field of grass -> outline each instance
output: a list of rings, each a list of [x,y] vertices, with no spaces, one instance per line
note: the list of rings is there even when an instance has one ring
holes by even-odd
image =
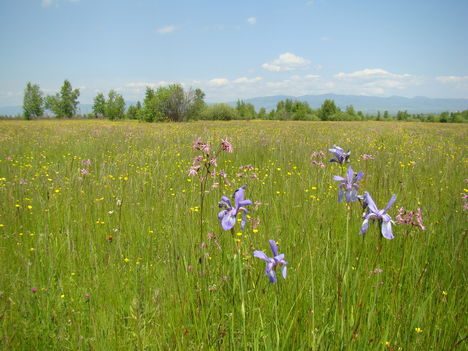
[[[237,122],[202,122],[171,124],[114,123],[103,121],[0,122],[0,347],[5,350],[224,350],[467,350],[467,250],[466,233],[467,157],[467,126],[411,123]],[[368,191],[381,209],[395,193],[398,199],[388,212],[394,221],[400,207],[413,211],[421,208],[426,230],[406,224],[393,224],[394,240],[382,238],[378,224],[371,223],[366,235],[359,235],[363,211],[359,203],[337,203],[338,183],[332,180],[335,175],[345,176],[347,166],[327,162],[332,157],[327,151],[334,143],[352,151],[350,164],[356,172],[364,171],[360,192]],[[198,153],[191,147],[198,136],[216,149],[223,137],[233,143],[234,153],[219,153],[217,171],[223,170],[228,177],[207,178],[201,207],[200,181],[187,173]],[[243,231],[238,222],[234,231],[223,231],[217,218],[221,196],[229,196],[242,185],[246,185],[246,198],[262,204],[248,206],[250,215]],[[270,284],[265,272],[265,262],[252,256],[255,250],[263,250],[270,257],[269,239],[275,240],[289,265],[285,281],[278,270],[278,283]],[[323,151],[327,156],[311,158],[313,152]],[[376,159],[363,160],[362,154],[372,154]]]

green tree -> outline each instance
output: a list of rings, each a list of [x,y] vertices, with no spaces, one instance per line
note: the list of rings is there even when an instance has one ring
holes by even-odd
[[[334,100],[332,100],[326,99],[322,105],[318,112],[318,115],[321,120],[329,120],[331,116],[339,112],[339,109],[335,104]]]
[[[29,119],[41,116],[44,114],[44,106],[43,108],[44,103],[41,90],[40,92],[39,85],[28,82],[25,89],[24,93],[23,104],[23,114],[25,119],[29,120]]]
[[[227,104],[216,104],[207,107],[204,111],[203,115],[203,119],[208,120],[225,120],[223,121],[238,119],[239,117],[237,110],[233,107]]]
[[[132,119],[138,119],[139,115],[141,112],[142,107],[140,102],[139,101],[135,104],[137,105],[131,105],[128,107],[126,115],[127,115],[127,118]]]
[[[76,114],[78,102],[78,98],[80,94],[79,89],[72,89],[71,83],[67,80],[65,80],[61,89],[60,92],[55,95],[51,95],[46,97],[45,107],[50,110],[58,117],[71,117]]]
[[[262,106],[259,110],[258,115],[257,113],[257,118],[262,119],[262,120],[267,119],[267,113],[265,108],[263,107]]]
[[[125,114],[125,102],[123,97],[114,90],[110,90],[108,94],[108,98],[105,104],[104,112],[104,116],[111,120],[118,119],[122,119]]]
[[[161,87],[156,90],[149,87],[147,87],[143,104],[143,107],[140,114],[140,118],[148,122],[161,121],[165,120],[166,117],[163,111],[164,105],[170,93],[169,88]]]
[[[139,114],[142,119],[149,122],[167,120],[178,122],[193,119],[200,115],[205,106],[204,99],[205,95],[203,91],[199,89],[192,90],[190,87],[186,92],[180,84],[173,84],[167,87],[161,87],[155,90],[148,87],[146,93],[142,110]]]
[[[193,119],[197,119],[201,118],[202,111],[205,109],[206,105],[204,100],[205,96],[205,93],[200,89],[198,88],[193,91],[193,101],[191,106],[187,115],[187,120]]]
[[[105,112],[105,107],[106,103],[105,98],[103,93],[98,93],[94,99],[93,101],[93,105],[92,109],[95,116],[96,117],[100,116],[104,116]]]
[[[251,103],[247,103],[242,100],[238,100],[236,104],[236,109],[238,114],[241,119],[251,120],[256,118],[256,113],[254,105]]]

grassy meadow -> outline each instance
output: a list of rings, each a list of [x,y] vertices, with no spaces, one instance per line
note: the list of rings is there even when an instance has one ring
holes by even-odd
[[[76,121],[0,121],[0,348],[6,350],[418,350],[467,350],[467,268],[466,215],[464,194],[468,195],[466,146],[468,130],[466,125],[376,122],[283,122],[251,121],[142,124],[136,122]],[[338,182],[332,180],[335,175],[345,176],[347,166],[328,162],[333,143],[351,151],[352,169],[365,172],[360,193],[368,190],[381,210],[395,193],[398,197],[388,213],[394,221],[400,207],[413,211],[421,208],[426,231],[413,225],[393,224],[394,240],[383,239],[377,223],[371,223],[366,235],[359,235],[363,211],[359,203],[337,203]],[[196,155],[193,144],[198,136],[216,149],[223,137],[232,142],[234,153],[219,153],[217,171],[223,170],[228,176],[207,179],[201,207],[200,181],[187,173]],[[222,194],[230,197],[241,185],[246,185],[245,198],[254,201],[244,230],[238,222],[233,232],[223,231],[217,217]],[[270,257],[269,239],[275,240],[289,265],[286,281],[278,271],[278,283],[270,284],[265,272],[265,262],[253,256],[254,250],[263,250]],[[372,154],[376,159],[362,159],[363,154]]]

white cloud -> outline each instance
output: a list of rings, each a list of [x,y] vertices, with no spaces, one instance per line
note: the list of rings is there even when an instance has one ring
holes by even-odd
[[[345,73],[341,72],[335,75],[335,78],[347,80],[352,79],[368,80],[379,79],[386,79],[390,78],[397,79],[404,79],[412,77],[408,74],[395,74],[379,68],[374,69],[365,69],[357,71],[350,73]]]
[[[224,86],[228,84],[229,84],[229,80],[224,78],[215,78],[210,80],[209,79],[208,84],[211,86]]]
[[[158,82],[131,82],[125,85],[125,87],[130,88],[147,88],[145,87],[153,88],[168,85],[171,83],[164,81],[166,80],[161,80]]]
[[[162,27],[156,30],[160,34],[168,34],[173,32],[178,29],[177,28],[175,25],[170,25]]]
[[[257,21],[256,17],[249,17],[247,20],[248,23],[252,25],[257,23],[255,22]]]
[[[310,80],[317,79],[321,77],[319,75],[309,74],[307,75],[305,75],[304,78]]]
[[[422,82],[422,78],[405,73],[401,74],[393,73],[381,68],[367,68],[365,69],[349,73],[341,72],[333,76],[337,81],[336,88],[338,93],[358,94],[367,95],[373,95],[394,94],[398,91],[404,90],[410,87],[420,85]]]
[[[322,41],[326,41],[330,40],[330,38],[326,36],[321,36],[319,39]]]
[[[241,77],[236,79],[232,82],[239,84],[245,83],[246,84],[251,84],[256,83],[264,79],[261,77],[249,78],[245,77]]]
[[[436,80],[444,84],[463,84],[463,83],[467,84],[468,82],[468,76],[439,76],[435,78],[437,79]]]
[[[288,52],[281,54],[278,58],[266,63],[262,64],[262,68],[267,70],[276,72],[285,71],[292,71],[297,70],[306,69],[310,66],[311,61]]]

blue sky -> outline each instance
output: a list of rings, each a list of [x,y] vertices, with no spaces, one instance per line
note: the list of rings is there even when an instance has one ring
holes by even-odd
[[[65,79],[69,79],[74,87],[81,88],[81,103],[90,103],[97,93],[115,89],[129,101],[141,100],[146,86],[155,87],[176,82],[188,87],[200,88],[205,91],[207,102],[231,101],[245,98],[283,94],[296,96],[328,93],[385,96],[397,95],[409,97],[418,96],[453,98],[468,98],[468,1],[464,0],[288,0],[243,0],[233,1],[211,0],[186,1],[128,0],[0,0],[0,106],[21,105],[25,84],[30,81],[39,85],[46,95],[57,92]]]

